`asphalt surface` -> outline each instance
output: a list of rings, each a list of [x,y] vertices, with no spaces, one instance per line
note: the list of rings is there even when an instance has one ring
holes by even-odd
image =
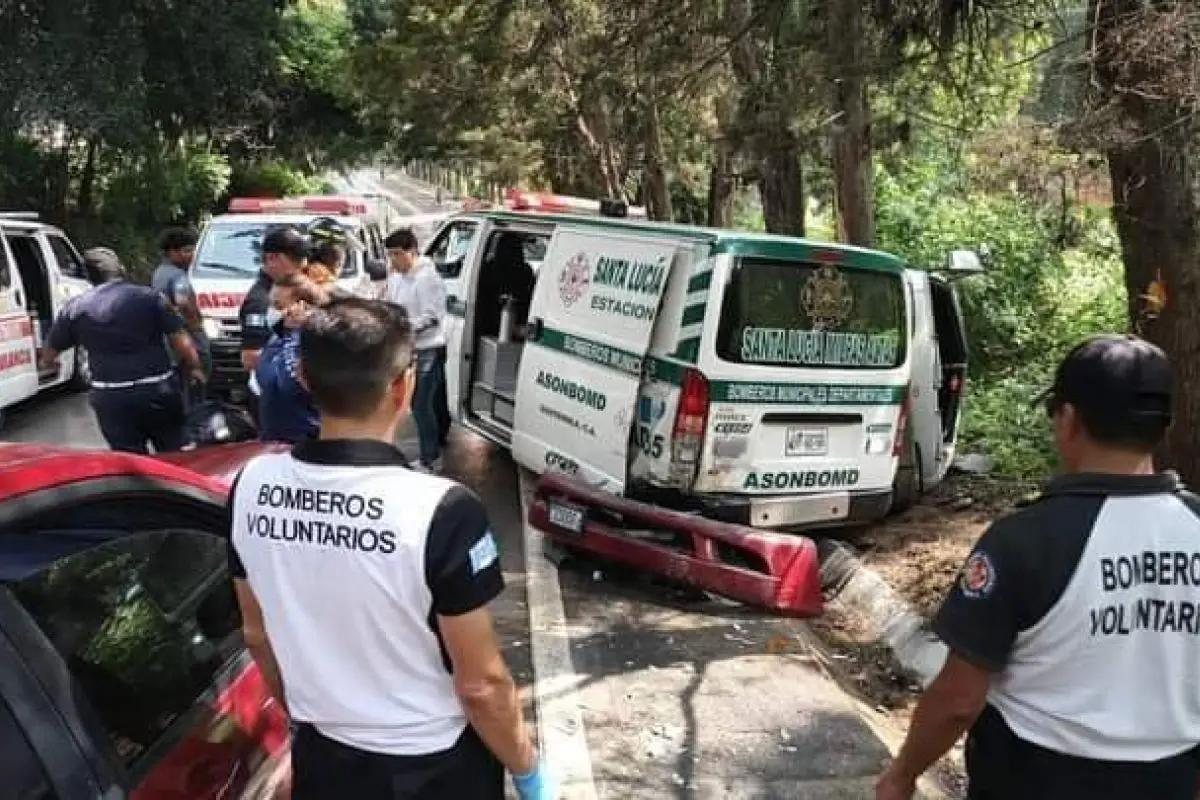
[[[873,797],[872,785],[889,752],[857,708],[828,675],[802,623],[770,617],[733,604],[679,592],[617,567],[569,561],[556,573],[569,652],[568,700],[579,705],[590,763],[588,786],[570,786],[563,798],[630,800],[645,798],[811,798],[815,800]],[[527,565],[518,473],[507,453],[469,433],[455,429],[446,458],[447,473],[475,490],[488,508],[500,548],[508,588],[495,610],[499,639],[529,705],[536,683],[551,677],[533,674],[532,640],[548,631],[530,632],[526,576]],[[105,447],[84,394],[53,392],[9,410],[0,440],[49,443],[82,448]],[[403,178],[391,177],[385,187],[405,200],[394,204],[401,215],[437,211],[433,194]],[[400,434],[400,447],[415,455],[415,431],[410,423]]]

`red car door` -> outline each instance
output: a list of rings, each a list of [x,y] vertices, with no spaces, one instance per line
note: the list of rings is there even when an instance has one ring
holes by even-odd
[[[287,720],[242,644],[236,601],[226,567],[224,493],[238,466],[261,448],[230,447],[223,458],[202,457],[204,475],[176,464],[121,454],[83,454],[0,446],[0,591],[9,591],[70,671],[75,691],[59,700],[64,716],[80,718],[114,766],[132,800],[220,800],[269,796],[269,779],[287,759]]]

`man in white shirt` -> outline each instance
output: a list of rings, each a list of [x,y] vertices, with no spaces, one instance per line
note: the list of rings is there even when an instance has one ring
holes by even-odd
[[[441,453],[449,427],[443,423],[448,416],[445,406],[446,390],[446,342],[442,327],[447,295],[445,284],[431,260],[420,257],[417,240],[410,228],[393,231],[385,241],[392,270],[387,282],[386,301],[403,307],[412,321],[417,369],[417,381],[412,404],[412,414],[418,430],[419,446],[419,460],[413,467],[428,472],[440,472],[442,465]]]

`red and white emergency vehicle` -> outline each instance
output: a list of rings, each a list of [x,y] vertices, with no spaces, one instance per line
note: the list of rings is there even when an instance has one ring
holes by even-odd
[[[367,296],[374,295],[386,274],[385,227],[388,218],[372,198],[340,195],[281,198],[234,198],[230,203],[228,213],[214,217],[204,228],[198,244],[190,275],[206,330],[212,344],[213,370],[211,386],[216,391],[237,394],[245,390],[248,378],[240,361],[241,331],[237,316],[243,299],[262,267],[260,247],[265,231],[277,225],[291,225],[303,231],[316,219],[334,218],[364,246],[350,249],[337,283],[341,288]]]
[[[86,389],[90,376],[86,353],[81,347],[64,353],[56,367],[44,371],[38,367],[37,352],[57,315],[67,301],[89,289],[81,256],[62,230],[38,221],[37,213],[0,212],[0,422],[8,407],[33,397],[42,391],[67,384]]]

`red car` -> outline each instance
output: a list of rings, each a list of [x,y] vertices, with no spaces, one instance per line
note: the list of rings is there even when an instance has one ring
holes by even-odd
[[[226,566],[227,531],[225,499],[231,479],[244,462],[267,447],[250,443],[208,448],[158,459],[108,452],[74,451],[43,445],[0,445],[0,800],[26,800],[128,797],[132,800],[229,800],[272,797],[286,768],[287,722],[242,644],[239,613]]]

